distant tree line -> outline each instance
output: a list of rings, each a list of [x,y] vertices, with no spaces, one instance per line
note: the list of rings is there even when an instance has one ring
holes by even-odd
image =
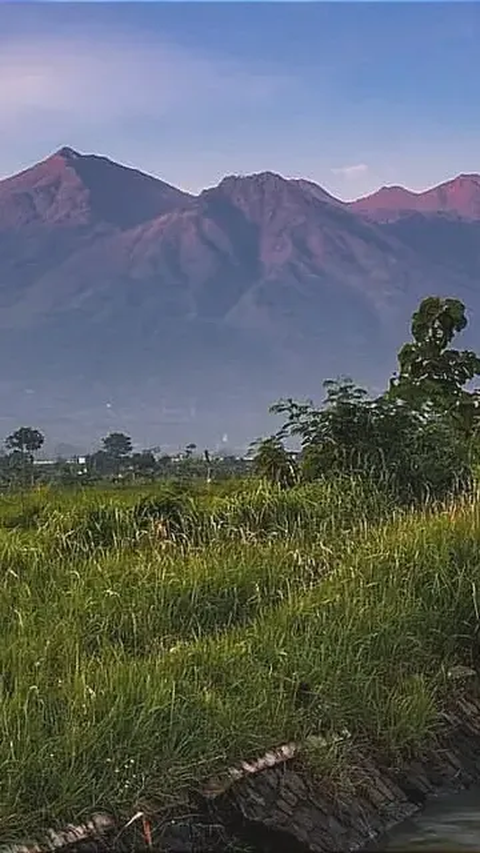
[[[159,453],[149,449],[134,452],[131,437],[121,432],[112,432],[101,440],[101,447],[93,453],[71,459],[58,458],[50,464],[36,464],[35,455],[44,445],[45,437],[39,430],[31,427],[21,427],[5,439],[6,451],[0,457],[0,482],[4,487],[31,486],[40,482],[55,482],[66,485],[82,483],[94,483],[104,480],[133,482],[137,481],[146,482],[161,478],[203,479],[209,482],[214,478],[224,478],[247,475],[249,467],[245,461],[232,455],[217,457],[206,450],[199,455],[195,443],[189,443],[182,452],[174,456]]]
[[[151,481],[160,478],[202,479],[208,483],[213,479],[257,475],[285,488],[322,478],[345,476],[370,477],[390,491],[398,501],[407,503],[430,498],[439,499],[470,487],[480,460],[480,392],[470,385],[480,374],[480,358],[473,351],[452,349],[452,341],[467,325],[464,303],[456,299],[430,296],[422,301],[411,322],[412,341],[403,345],[398,354],[398,368],[384,393],[374,398],[348,378],[324,381],[326,396],[319,408],[310,401],[280,400],[271,407],[272,412],[285,416],[285,421],[277,432],[254,443],[252,466],[244,459],[213,456],[206,450],[199,454],[194,443],[188,444],[179,456],[160,455],[149,449],[134,453],[131,438],[122,432],[113,432],[102,439],[100,449],[86,456],[84,462],[60,459],[46,470],[35,465],[34,454],[44,445],[44,435],[33,427],[21,427],[5,439],[6,452],[0,459],[0,482],[6,485],[31,484],[44,480],[65,483],[94,483],[102,480]],[[294,439],[300,447],[295,454],[285,446]]]

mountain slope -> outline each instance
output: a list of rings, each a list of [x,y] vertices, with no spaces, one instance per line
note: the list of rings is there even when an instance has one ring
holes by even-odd
[[[389,221],[394,221],[413,212],[431,215],[442,214],[472,221],[480,221],[480,174],[462,174],[452,180],[424,192],[415,193],[398,186],[383,187],[378,191],[368,196],[349,203],[349,209],[367,216],[376,222]]]
[[[81,155],[72,149],[65,147],[43,161],[17,175],[0,182],[0,230],[15,229],[33,225],[76,226],[94,225],[100,223],[119,228],[132,227],[188,203],[189,195],[159,180],[115,163],[106,158],[92,155]]]
[[[408,248],[338,203],[320,199],[307,188],[268,172],[246,177],[228,177],[181,208],[130,229],[108,231],[70,248],[66,258],[52,258],[52,264],[21,292],[17,288],[9,306],[5,304],[0,323],[5,327],[27,327],[80,310],[95,324],[120,322],[120,314],[148,329],[151,334],[172,322],[192,323],[215,322],[246,330],[255,330],[274,344],[301,337],[326,341],[331,331],[331,316],[343,310],[342,328],[359,341],[380,327],[400,297],[415,300],[424,282],[434,275]]]
[[[22,417],[54,430],[57,439],[75,441],[104,427],[106,401],[116,399],[116,426],[145,432],[158,444],[157,428],[179,436],[185,430],[200,441],[232,428],[245,441],[267,425],[266,406],[279,395],[317,394],[324,378],[348,372],[364,383],[382,383],[394,365],[395,348],[405,339],[409,317],[420,299],[428,293],[462,296],[474,312],[480,308],[477,283],[480,272],[479,221],[475,221],[475,175],[461,191],[446,185],[420,204],[430,206],[427,213],[411,211],[419,196],[402,189],[394,196],[345,205],[309,180],[287,180],[271,171],[244,177],[230,176],[194,198],[163,182],[105,159],[62,149],[44,162],[0,183],[0,383],[8,397],[12,426]],[[195,424],[160,426],[164,407],[197,411]]]

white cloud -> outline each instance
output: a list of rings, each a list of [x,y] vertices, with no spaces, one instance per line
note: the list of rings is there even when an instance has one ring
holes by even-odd
[[[365,175],[368,171],[368,166],[363,163],[358,164],[345,166],[331,169],[331,173],[339,175],[346,179],[353,179]]]

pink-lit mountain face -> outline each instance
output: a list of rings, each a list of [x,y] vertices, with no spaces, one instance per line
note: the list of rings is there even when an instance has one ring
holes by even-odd
[[[365,215],[377,222],[392,221],[409,214],[416,213],[427,215],[446,215],[460,218],[467,221],[480,221],[480,174],[463,174],[439,186],[420,193],[415,193],[398,186],[384,187],[374,193],[349,204],[350,209]]]
[[[134,226],[170,211],[188,201],[189,195],[143,173],[117,164],[103,157],[79,154],[70,148],[64,147],[50,157],[17,175],[0,182],[0,229],[20,228],[31,225],[82,226],[99,223],[124,228]]]
[[[480,306],[480,177],[462,176],[420,195],[401,188],[385,188],[367,198],[346,205],[308,180],[288,180],[270,172],[226,179],[195,197],[159,180],[106,159],[65,148],[35,166],[0,183],[0,381],[10,387],[12,418],[25,407],[24,389],[30,387],[32,412],[53,423],[75,411],[77,425],[88,416],[92,433],[101,401],[115,395],[123,400],[132,422],[158,421],[159,400],[170,407],[195,398],[212,428],[254,430],[249,412],[265,412],[268,403],[281,394],[317,394],[323,379],[345,372],[364,382],[381,381],[394,365],[396,348],[408,335],[408,319],[421,297],[431,293],[462,296],[474,314]]]

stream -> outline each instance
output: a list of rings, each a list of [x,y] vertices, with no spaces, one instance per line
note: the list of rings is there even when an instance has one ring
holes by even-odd
[[[480,787],[474,787],[451,797],[441,798],[428,804],[423,811],[391,832],[388,837],[382,844],[382,849],[393,851],[437,850],[455,853],[455,851],[472,850],[480,851]]]

